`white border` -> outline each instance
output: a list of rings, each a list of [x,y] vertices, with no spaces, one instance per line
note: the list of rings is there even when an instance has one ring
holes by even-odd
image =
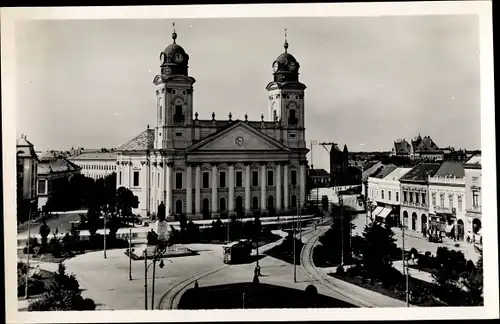
[[[483,225],[488,231],[483,240],[484,248],[484,272],[486,284],[484,288],[485,306],[477,308],[407,308],[389,309],[381,308],[371,309],[261,310],[217,311],[125,311],[71,312],[53,312],[39,313],[17,312],[14,280],[6,280],[6,306],[7,323],[87,322],[140,322],[191,321],[195,322],[216,321],[239,321],[330,320],[433,319],[484,318],[499,318],[497,238],[494,231],[497,227],[495,147],[492,13],[491,1],[457,1],[452,2],[386,3],[299,4],[183,6],[53,8],[1,8],[1,37],[3,130],[4,206],[4,246],[6,279],[15,277],[16,251],[12,247],[16,245],[15,196],[15,171],[14,146],[16,134],[15,130],[14,91],[15,77],[14,24],[16,20],[43,19],[94,19],[177,18],[291,17],[359,16],[453,14],[472,14],[480,16],[481,113],[481,138],[483,177],[483,200],[488,203],[483,205]]]

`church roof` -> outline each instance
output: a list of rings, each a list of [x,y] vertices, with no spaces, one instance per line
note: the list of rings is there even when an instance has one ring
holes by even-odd
[[[403,139],[402,141],[396,142],[394,143],[395,153],[398,154],[409,154],[411,149],[411,147],[409,143],[405,140]]]
[[[126,143],[117,148],[117,151],[140,151],[153,150],[154,148],[155,130],[149,128],[144,131]]]

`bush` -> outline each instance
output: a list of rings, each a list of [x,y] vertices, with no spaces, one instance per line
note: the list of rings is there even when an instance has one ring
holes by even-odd
[[[50,241],[49,245],[53,256],[55,257],[59,257],[61,256],[63,251],[63,247],[60,241],[57,237],[54,236]]]
[[[30,296],[37,295],[41,294],[46,291],[44,283],[40,280],[32,279],[34,278],[29,278],[28,283],[28,293]],[[25,276],[21,276],[23,277],[18,277],[17,294],[18,298],[19,297],[25,296]]]
[[[345,273],[345,271],[342,265],[339,265],[336,270],[336,273],[339,275],[344,275]]]
[[[150,245],[156,245],[158,242],[158,234],[153,231],[155,230],[152,230],[147,233],[147,244]]]

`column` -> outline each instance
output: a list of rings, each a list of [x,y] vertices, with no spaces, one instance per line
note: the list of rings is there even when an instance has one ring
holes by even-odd
[[[276,211],[278,211],[282,210],[282,206],[281,193],[282,195],[281,188],[281,164],[279,163],[277,163],[276,168],[276,175],[275,173],[276,181]]]
[[[192,192],[193,194],[192,185],[192,168],[189,164],[186,169],[186,214],[191,216],[192,212]]]
[[[298,207],[301,208],[304,203],[305,203],[306,199],[306,179],[305,164],[303,163],[301,163],[299,168],[300,184],[300,199]]]
[[[260,174],[261,172],[261,200],[261,211],[265,211],[266,209],[266,184],[267,186],[266,179],[266,165],[265,163],[261,163]]]
[[[197,215],[201,214],[201,173],[200,164],[196,165],[195,174],[195,214]]]
[[[244,180],[245,188],[245,210],[246,212],[250,212],[251,211],[250,198],[250,165],[249,163],[245,163],[245,182]]]
[[[166,207],[167,201],[166,203],[166,198],[165,177],[165,171],[167,167],[165,159],[161,157],[159,162],[157,163],[161,163],[161,165],[159,169],[158,168],[160,180],[159,181],[159,204],[163,203]]]
[[[228,210],[230,215],[234,213],[234,166],[231,162],[229,165],[228,184]]]
[[[166,209],[166,217],[168,217],[172,215],[173,214],[172,205],[173,207],[172,200],[172,163],[166,163],[165,166],[165,183],[166,199],[165,197],[166,203],[165,201]]]
[[[218,206],[217,193],[217,168],[216,164],[212,164],[212,213],[217,213]]]
[[[145,192],[146,200],[146,211],[148,215],[151,211],[152,207],[151,202],[151,175],[150,156],[147,156],[146,159],[144,168],[145,170],[145,186],[146,194]]]
[[[284,210],[288,210],[289,208],[289,189],[288,172],[289,174],[288,168],[288,164],[284,164],[283,176],[284,196]]]

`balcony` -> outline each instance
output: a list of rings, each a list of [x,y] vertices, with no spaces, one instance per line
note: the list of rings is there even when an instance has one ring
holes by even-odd
[[[174,118],[174,123],[179,124],[183,124],[185,120],[185,119],[184,115],[177,115],[177,114],[173,116]]]
[[[454,214],[456,214],[456,208],[449,207],[445,207],[437,205],[436,205],[432,207],[434,207],[434,211],[437,213]]]
[[[481,206],[471,206],[466,209],[467,212],[477,213],[481,213]]]

